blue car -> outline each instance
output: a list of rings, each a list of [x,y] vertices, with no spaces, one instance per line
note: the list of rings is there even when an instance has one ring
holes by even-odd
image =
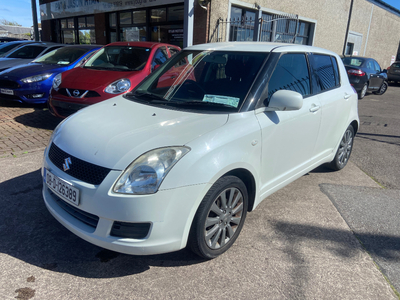
[[[101,46],[97,45],[72,45],[59,48],[40,57],[30,63],[7,69],[0,73],[0,99],[6,99],[19,102],[26,103],[38,104],[47,102],[54,77],[60,73],[81,65]]]

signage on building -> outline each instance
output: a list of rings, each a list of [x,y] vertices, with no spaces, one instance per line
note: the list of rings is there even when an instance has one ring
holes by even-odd
[[[83,15],[116,11],[128,9],[132,9],[171,4],[179,3],[183,3],[183,0],[61,0],[40,5],[40,10],[41,20],[45,20],[69,17]]]
[[[396,56],[394,55],[392,55],[391,60],[390,66],[391,65],[395,62],[396,58]]]

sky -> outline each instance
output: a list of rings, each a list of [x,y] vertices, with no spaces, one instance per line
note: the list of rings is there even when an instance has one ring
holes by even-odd
[[[32,16],[31,0],[0,0],[0,20],[4,19],[8,21],[16,22],[21,25],[26,27],[30,27],[33,25]],[[396,8],[400,10],[400,0],[383,0],[383,1]],[[37,10],[39,13],[39,4],[38,0],[36,0],[37,4]],[[40,24],[40,17],[38,13],[38,21]]]

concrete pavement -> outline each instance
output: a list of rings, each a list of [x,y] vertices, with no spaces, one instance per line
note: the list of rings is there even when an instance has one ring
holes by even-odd
[[[209,261],[202,261],[186,250],[168,254],[151,256],[130,256],[107,251],[79,239],[59,224],[47,211],[41,197],[41,179],[39,170],[42,155],[40,151],[13,158],[0,159],[0,264],[2,275],[0,279],[0,298],[13,299],[19,295],[21,299],[204,299],[209,298],[232,299],[397,299],[392,289],[324,191],[326,187],[339,186],[350,189],[364,188],[373,191],[381,191],[380,187],[369,177],[350,162],[346,168],[339,172],[333,172],[320,168],[304,176],[268,198],[253,212],[249,214],[242,232],[232,249],[216,259]]]

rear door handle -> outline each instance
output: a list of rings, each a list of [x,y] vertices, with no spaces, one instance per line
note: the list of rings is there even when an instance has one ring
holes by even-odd
[[[315,112],[319,110],[320,108],[320,106],[313,104],[313,106],[308,110],[311,112]]]
[[[351,95],[346,93],[345,92],[344,99],[348,99]]]

